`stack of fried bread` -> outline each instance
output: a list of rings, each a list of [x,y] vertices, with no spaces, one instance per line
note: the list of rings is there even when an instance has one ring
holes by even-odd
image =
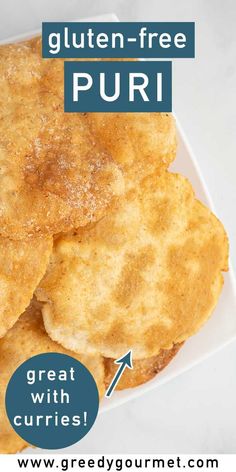
[[[223,284],[222,272],[228,269],[228,240],[222,224],[195,196],[190,182],[182,175],[169,172],[168,168],[176,154],[176,136],[174,119],[171,114],[159,113],[65,114],[63,110],[63,59],[41,59],[41,38],[36,38],[26,42],[0,47],[0,299],[0,452],[15,453],[27,445],[13,430],[6,416],[4,401],[6,388],[11,375],[20,364],[34,355],[46,352],[58,352],[67,353],[84,363],[94,375],[101,398],[117,370],[113,361],[132,349],[134,370],[126,370],[117,388],[122,389],[134,387],[151,379],[167,365],[190,336],[197,332],[210,316],[218,300]]]

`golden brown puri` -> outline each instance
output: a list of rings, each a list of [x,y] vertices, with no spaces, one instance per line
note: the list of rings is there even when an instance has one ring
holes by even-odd
[[[0,338],[11,328],[29,304],[35,289],[45,273],[49,260],[52,249],[53,242],[51,237],[35,238],[31,238],[26,240],[16,241],[0,237],[0,298],[1,302],[0,309]]]
[[[154,172],[160,173],[162,171],[167,169],[171,162],[175,159],[176,153],[176,134],[175,121],[172,115],[167,113],[85,113],[84,115],[93,135],[98,143],[105,149],[122,168],[126,177],[126,185],[135,186],[144,177]],[[46,63],[44,75],[44,83],[53,83],[53,92],[63,101],[64,93],[63,80],[60,80],[63,68],[63,60],[49,60]],[[36,48],[40,51],[41,47],[41,38],[34,40]]]
[[[8,331],[5,337],[0,340],[0,440],[0,453],[15,453],[27,446],[27,443],[17,435],[9,423],[5,410],[5,392],[10,378],[19,365],[31,357],[38,354],[50,352],[58,352],[70,355],[83,363],[91,372],[94,377],[97,384],[100,396],[103,396],[105,390],[104,375],[104,363],[102,357],[98,356],[93,356],[79,355],[65,349],[61,346],[50,339],[45,331],[39,304],[33,300],[30,306],[20,318],[12,329]]]
[[[160,173],[162,171],[167,169],[171,162],[175,159],[176,151],[176,132],[174,119],[171,114],[163,113],[88,113],[86,117],[94,134],[98,140],[112,156],[116,162],[121,165],[127,180],[126,184],[130,186],[135,186],[144,177],[154,172]]]
[[[13,239],[24,239],[27,235],[44,234],[53,234],[86,224],[103,216],[114,195],[122,193],[123,177],[119,168],[95,140],[89,129],[86,119],[82,114],[64,113],[64,100],[57,92],[57,81],[63,88],[63,59],[43,60],[36,39],[22,43],[0,47],[0,234]],[[51,65],[55,60],[57,65]]]
[[[130,190],[109,214],[96,224],[80,229],[77,233],[61,236],[55,242],[54,249],[47,272],[37,290],[37,298],[44,302],[43,314],[46,330],[52,338],[66,347],[78,352],[99,353],[105,357],[116,358],[124,354],[128,348],[133,350],[133,359],[142,359],[158,355],[161,349],[168,349],[197,332],[213,311],[223,284],[222,270],[227,270],[228,248],[227,236],[221,223],[205,206],[195,199],[192,186],[183,176],[166,172],[158,178],[154,175],[147,177],[136,190]]]
[[[138,386],[149,381],[158,374],[168,365],[178,352],[182,345],[183,344],[175,344],[171,349],[167,350],[161,350],[158,355],[150,358],[137,360],[133,360],[133,370],[127,369],[124,372],[117,385],[116,390],[123,390],[129,388],[133,388]],[[114,363],[114,359],[108,359],[104,358],[105,366],[105,379],[106,389],[109,386],[114,376],[117,371],[118,365]]]

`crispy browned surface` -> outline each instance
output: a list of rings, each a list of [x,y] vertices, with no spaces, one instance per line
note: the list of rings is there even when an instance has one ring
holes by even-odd
[[[0,454],[13,454],[17,453],[21,451],[29,445],[21,438],[15,432],[11,426],[9,428],[9,433],[5,434],[0,432]]]
[[[33,234],[52,234],[86,224],[101,217],[114,196],[122,191],[123,178],[118,167],[96,141],[90,131],[84,116],[77,113],[64,113],[64,103],[61,91],[63,87],[63,60],[57,59],[51,61],[41,59],[40,38],[23,43],[10,45],[0,47],[0,234],[16,239],[20,239]]]
[[[125,369],[117,385],[116,390],[122,390],[136,387],[140,385],[149,381],[163,370],[171,361],[178,352],[182,345],[183,344],[176,344],[169,350],[161,350],[158,355],[150,358],[138,360],[133,360],[133,369]],[[109,386],[118,368],[118,365],[114,363],[114,359],[105,359],[105,380],[106,388]]]
[[[46,333],[43,325],[40,307],[34,300],[31,305],[20,318],[12,329],[8,331],[5,337],[0,340],[0,434],[0,453],[15,453],[27,446],[27,443],[17,435],[9,423],[5,410],[5,391],[10,378],[19,365],[31,357],[38,354],[49,352],[57,352],[67,354],[81,361],[91,372],[96,380],[100,396],[104,394],[105,387],[104,378],[104,364],[103,359],[99,356],[93,356],[79,355],[65,349],[61,346],[50,339]]]
[[[6,238],[0,237],[0,298],[1,302],[0,307],[0,337],[4,336],[7,330],[12,327],[19,317],[24,311],[29,304],[35,289],[45,273],[49,260],[52,249],[52,237],[32,238],[26,240],[14,241]]]
[[[146,178],[136,190],[129,191],[111,212],[96,224],[82,229],[76,234],[63,235],[56,241],[48,270],[37,291],[37,297],[44,302],[43,313],[45,326],[50,336],[68,348],[78,352],[99,353],[106,357],[117,358],[129,349],[133,349],[133,359],[141,359],[157,355],[161,349],[169,349],[175,344],[183,341],[198,331],[211,314],[218,300],[223,283],[221,271],[227,270],[228,250],[228,241],[222,224],[205,206],[195,199],[192,186],[182,175],[166,173],[159,177],[153,175]]]
[[[176,154],[176,132],[174,119],[172,115],[167,113],[88,113],[86,117],[96,137],[103,146],[122,167],[126,180],[126,185],[133,186],[137,185],[142,178],[154,172],[159,173],[167,169],[170,164],[174,159]]]

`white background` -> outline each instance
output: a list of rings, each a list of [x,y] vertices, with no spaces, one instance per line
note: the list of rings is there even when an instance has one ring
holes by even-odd
[[[236,261],[236,189],[236,39],[235,35],[236,9],[236,0],[76,0],[0,0],[0,39],[39,28],[43,20],[65,20],[113,12],[117,14],[120,20],[129,21],[196,21],[196,59],[175,60],[173,68],[173,106],[194,150],[214,202],[218,215],[223,221],[230,236],[232,261]],[[81,441],[74,451],[84,453],[236,453],[236,342],[200,365],[158,389],[153,391],[138,399],[100,416],[90,434]]]

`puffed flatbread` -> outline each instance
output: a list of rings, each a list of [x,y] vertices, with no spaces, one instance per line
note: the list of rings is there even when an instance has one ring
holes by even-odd
[[[149,381],[161,372],[172,360],[178,352],[182,345],[183,344],[175,344],[171,349],[167,350],[161,350],[158,355],[150,358],[139,360],[133,360],[133,369],[125,369],[116,387],[116,390],[122,390],[136,387]],[[106,388],[109,387],[118,369],[118,365],[114,363],[114,359],[108,359],[104,358],[105,366],[105,380]]]
[[[0,237],[0,329],[0,338],[11,328],[29,304],[35,289],[45,273],[49,260],[52,249],[53,242],[51,237],[35,238],[31,238],[26,240],[14,241],[7,238]]]
[[[12,329],[0,341],[0,435],[0,453],[15,453],[27,446],[27,443],[17,435],[11,426],[5,411],[5,394],[8,383],[15,370],[25,361],[31,357],[38,354],[50,352],[58,352],[70,355],[80,361],[90,370],[94,377],[97,384],[100,396],[103,396],[105,390],[104,375],[104,366],[103,359],[99,356],[78,355],[67,350],[50,339],[46,333],[44,327],[40,307],[34,300],[30,306],[20,318]],[[17,400],[17,391],[16,393],[16,402]]]
[[[222,224],[207,208],[196,199],[191,185],[183,176],[166,172],[159,177],[153,175],[143,180],[141,185],[135,190],[129,191],[117,204],[111,213],[95,224],[80,230],[76,233],[62,236],[56,241],[48,269],[37,291],[37,298],[44,302],[43,314],[46,330],[52,338],[66,347],[78,352],[95,353],[115,359],[123,355],[129,349],[133,349],[133,359],[143,359],[158,355],[161,349],[171,349],[174,344],[182,342],[198,331],[210,316],[218,300],[223,284],[223,277],[221,271],[227,270],[228,250],[228,240]]]
[[[115,161],[120,164],[123,170],[126,181],[126,187],[136,187],[144,177],[153,173],[160,173],[166,170],[175,158],[177,144],[175,122],[172,114],[168,113],[87,113],[86,117],[96,138],[102,145],[112,156]]]
[[[40,40],[35,39],[21,43],[0,46],[0,234],[13,239],[23,239],[28,236],[40,234],[55,234],[62,231],[69,231],[72,227],[82,226],[103,216],[113,197],[120,194],[123,188],[123,180],[121,171],[108,154],[95,140],[83,115],[78,113],[64,113],[64,100],[57,92],[57,82],[62,88],[64,83],[63,68],[64,61],[59,59],[45,60],[41,58]],[[51,64],[56,60],[57,67]]]
[[[167,169],[171,162],[175,159],[177,143],[176,130],[174,116],[170,113],[83,113],[95,139],[112,157],[115,161],[120,164],[124,172],[126,179],[126,185],[136,185],[144,177],[154,172],[159,173]],[[63,60],[53,60],[49,59],[44,75],[44,82],[49,84],[53,83],[53,89],[55,94],[63,101],[64,93],[63,81],[59,79],[62,75]],[[34,40],[36,50],[41,51],[41,37]],[[91,58],[87,60],[123,61],[124,59],[109,58],[103,59]]]

